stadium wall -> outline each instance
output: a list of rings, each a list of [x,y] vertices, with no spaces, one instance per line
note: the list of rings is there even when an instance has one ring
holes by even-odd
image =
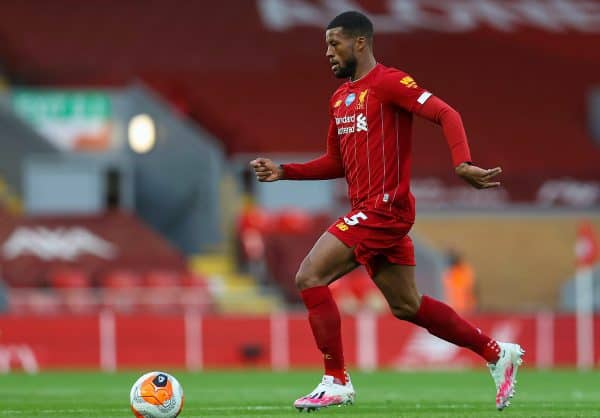
[[[20,194],[24,193],[23,186],[23,174],[22,167],[26,157],[33,154],[42,155],[57,155],[58,151],[54,146],[34,131],[22,121],[18,119],[8,107],[5,101],[5,96],[0,96],[0,126],[2,150],[0,153],[0,173],[4,179]]]
[[[280,370],[291,368],[319,367],[321,361],[304,314],[274,314],[270,316],[242,317],[203,316],[191,311],[183,315],[118,315],[106,310],[99,315],[79,316],[0,316],[0,373],[20,368],[30,372],[49,369],[100,369],[108,371],[118,369],[162,368],[198,370],[206,368],[270,368]],[[433,337],[424,330],[386,316],[363,315],[343,318],[343,334],[346,357],[350,367],[368,370],[379,368],[400,369],[427,368],[460,368],[479,367],[483,363],[476,355]],[[477,316],[468,318],[499,340],[517,341],[527,350],[526,363],[529,367],[570,367],[577,364],[577,348],[575,342],[575,317],[571,315],[555,315],[551,313],[540,313],[533,315]],[[593,357],[595,366],[600,365],[600,344],[596,343]],[[600,314],[594,318],[594,335],[600,335]]]
[[[589,219],[595,230],[600,232],[600,219],[598,215],[573,212],[558,213],[534,211],[507,210],[503,213],[469,213],[437,215],[419,214],[412,232],[422,243],[442,252],[451,249],[458,251],[472,266],[476,274],[478,309],[488,312],[507,311],[517,309],[521,311],[535,311],[541,309],[558,309],[561,285],[571,278],[575,270],[575,243],[578,223],[585,218]]]

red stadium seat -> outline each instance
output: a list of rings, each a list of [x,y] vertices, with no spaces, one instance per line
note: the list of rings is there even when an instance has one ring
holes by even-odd
[[[181,276],[181,282],[183,287],[180,297],[180,303],[182,308],[186,310],[190,309],[201,312],[209,312],[213,310],[214,306],[214,301],[212,297],[208,283],[205,277],[191,273],[188,273]]]
[[[149,272],[145,274],[143,280],[143,284],[145,287],[156,288],[166,288],[175,287],[180,285],[180,276],[177,272],[165,270],[155,270]]]
[[[181,295],[180,276],[177,272],[166,270],[156,270],[145,273],[143,280],[144,287],[143,292],[142,303],[144,309],[155,312],[170,312],[178,310],[179,295]]]
[[[56,269],[49,274],[49,283],[54,289],[87,288],[91,287],[91,282],[89,277],[86,272],[80,269],[72,268],[64,268],[60,269]]]
[[[56,269],[49,274],[49,281],[51,286],[57,292],[61,309],[72,313],[87,313],[94,312],[97,308],[97,296],[91,286],[91,281],[87,273],[83,269],[69,268]]]
[[[188,288],[208,288],[207,278],[201,275],[189,272],[185,273],[180,277],[181,285]]]
[[[133,271],[127,270],[117,270],[109,272],[101,280],[103,299],[103,306],[110,309],[120,312],[129,312],[134,311],[139,304],[140,298],[139,291],[142,280],[140,275]]]
[[[80,314],[96,312],[99,306],[99,301],[97,292],[93,289],[88,287],[89,288],[65,289],[61,292],[63,297],[63,304],[68,313]]]
[[[279,213],[277,217],[277,229],[279,233],[301,234],[312,228],[313,220],[310,213],[299,209],[292,208],[288,208]]]
[[[101,287],[109,289],[128,289],[135,288],[141,285],[142,281],[141,275],[129,270],[114,270],[103,276],[100,283]]]
[[[12,314],[53,314],[60,313],[63,309],[61,305],[61,299],[58,293],[47,289],[26,289],[18,288],[18,289],[8,289],[9,312]]]

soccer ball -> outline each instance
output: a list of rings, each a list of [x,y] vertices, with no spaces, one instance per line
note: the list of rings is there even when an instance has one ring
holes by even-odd
[[[183,388],[175,377],[167,373],[158,371],[143,374],[133,385],[130,394],[130,403],[132,411],[137,418],[174,418],[178,416],[183,408],[184,398]]]

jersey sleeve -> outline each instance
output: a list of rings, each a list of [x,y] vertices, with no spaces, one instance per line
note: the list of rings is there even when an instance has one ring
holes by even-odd
[[[433,95],[430,92],[420,87],[413,78],[409,75],[400,71],[395,71],[382,76],[378,82],[375,89],[378,96],[384,103],[392,104],[409,112],[414,113]]]
[[[472,160],[466,134],[461,116],[456,110],[440,99],[434,96],[429,99],[426,104],[417,109],[415,113],[424,118],[441,126],[450,151],[453,163],[455,167],[464,162],[471,162]]]
[[[304,163],[297,163],[283,164],[284,179],[293,180],[323,180],[344,177],[344,169],[335,122],[331,113],[327,137],[327,146],[326,153],[315,159]]]
[[[391,104],[424,118],[441,126],[451,154],[453,164],[455,167],[464,162],[471,162],[471,156],[466,134],[460,115],[457,111],[425,89],[419,87],[412,77],[400,71],[395,71],[384,75],[377,85],[377,94],[383,102]]]

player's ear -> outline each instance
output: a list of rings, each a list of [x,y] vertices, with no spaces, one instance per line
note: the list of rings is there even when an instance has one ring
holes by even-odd
[[[361,52],[368,46],[368,40],[366,37],[362,36],[358,36],[355,41],[357,50]]]

